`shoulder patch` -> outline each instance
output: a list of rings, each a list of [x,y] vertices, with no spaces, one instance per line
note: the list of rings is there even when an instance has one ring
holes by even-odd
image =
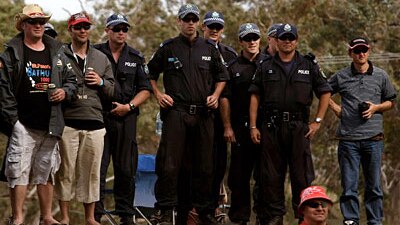
[[[174,39],[172,38],[170,39],[168,39],[163,42],[164,43],[161,43],[159,47],[162,48],[164,46],[169,44],[173,42]]]

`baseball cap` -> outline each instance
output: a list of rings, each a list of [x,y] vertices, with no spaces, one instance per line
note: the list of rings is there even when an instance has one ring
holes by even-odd
[[[196,5],[192,4],[186,4],[182,6],[181,6],[178,12],[178,17],[181,19],[188,15],[192,13],[192,14],[196,15],[196,17],[200,19],[200,14],[199,9]]]
[[[92,23],[89,16],[86,12],[81,12],[71,15],[68,21],[68,28],[79,23],[85,23],[92,24]]]
[[[275,37],[275,38],[277,37],[276,33],[277,35],[277,30],[282,24],[283,23],[278,23],[276,24],[272,24],[274,25],[270,26],[267,32],[267,36],[271,37]]]
[[[276,35],[277,38],[281,37],[286,34],[290,34],[294,36],[297,40],[297,30],[296,26],[289,24],[283,24],[277,28]]]
[[[348,46],[350,50],[351,50],[359,46],[364,46],[368,48],[370,48],[369,42],[368,39],[361,37],[355,37],[357,38],[353,38],[349,43],[349,46]]]
[[[224,17],[222,13],[215,11],[210,11],[205,14],[205,16],[203,22],[206,26],[216,23],[221,24],[223,27],[224,25]]]
[[[248,34],[255,34],[259,36],[261,36],[260,30],[256,24],[252,23],[244,23],[246,24],[242,24],[239,29],[239,33],[238,35],[240,39],[241,39]]]
[[[45,31],[44,32],[50,36],[54,38],[54,36],[55,38],[58,34],[55,29],[53,25],[50,23],[46,23],[44,26]]]
[[[312,199],[322,199],[327,201],[333,204],[333,202],[327,195],[325,189],[320,186],[310,186],[303,190],[300,195],[300,203],[298,207],[298,210],[300,214],[301,208],[304,202],[305,202]]]
[[[124,15],[120,14],[113,14],[107,18],[106,23],[106,27],[112,27],[116,26],[120,24],[125,24],[130,27],[130,25],[127,18]]]

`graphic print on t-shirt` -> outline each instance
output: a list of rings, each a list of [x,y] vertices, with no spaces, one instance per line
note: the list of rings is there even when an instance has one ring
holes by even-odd
[[[31,62],[33,61],[28,61],[26,64],[25,70],[30,82],[31,82],[31,88],[30,93],[39,92],[45,92],[47,91],[47,87],[50,82],[51,70],[51,66],[47,64],[33,63]]]

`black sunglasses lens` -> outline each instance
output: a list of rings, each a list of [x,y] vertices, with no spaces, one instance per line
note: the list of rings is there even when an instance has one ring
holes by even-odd
[[[33,25],[39,24],[40,25],[44,25],[46,23],[45,19],[28,19],[27,22],[28,24]]]
[[[319,202],[309,201],[311,202],[306,202],[306,204],[305,205],[311,208],[318,208],[320,205],[322,208],[326,208],[328,204],[328,203],[323,201]]]
[[[292,41],[296,40],[296,37],[294,35],[284,35],[278,38],[278,39],[283,41],[290,40],[288,41]]]
[[[82,29],[83,28],[85,30],[89,30],[91,26],[89,25],[74,25],[73,28],[74,30],[78,30],[78,31]]]
[[[223,26],[219,24],[211,24],[206,26],[211,30],[215,30],[219,31],[219,30],[223,29]]]
[[[113,32],[117,33],[121,31],[124,33],[127,33],[129,29],[128,27],[115,27],[111,29]]]
[[[243,41],[248,42],[255,41],[259,40],[259,37],[257,36],[246,36],[242,38]]]
[[[353,53],[356,54],[364,53],[368,52],[369,49],[367,48],[357,48],[353,50]]]
[[[181,20],[186,23],[187,23],[191,21],[194,23],[198,22],[200,20],[196,17],[185,17]]]

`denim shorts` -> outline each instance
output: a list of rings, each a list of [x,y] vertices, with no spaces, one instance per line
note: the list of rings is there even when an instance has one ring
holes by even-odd
[[[50,180],[54,185],[54,176],[60,165],[60,157],[58,144],[58,140],[56,137],[49,135],[47,131],[32,129],[26,127],[18,121],[14,126],[7,151],[6,159],[5,172],[8,182],[9,187],[13,188],[17,185],[40,184],[46,184]]]

